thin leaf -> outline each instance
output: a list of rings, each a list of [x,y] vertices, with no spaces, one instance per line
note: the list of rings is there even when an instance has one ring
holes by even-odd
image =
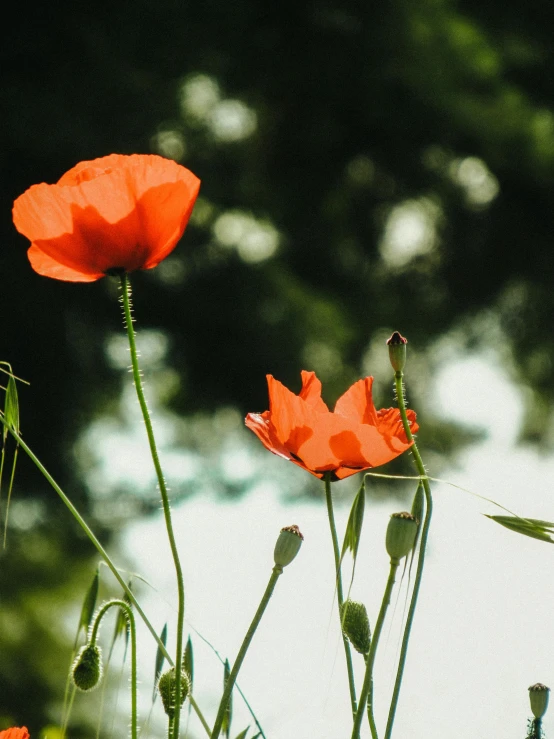
[[[6,434],[9,428],[19,434],[20,433],[19,418],[19,403],[16,383],[13,375],[10,375],[8,381],[5,397],[4,417],[8,428],[4,428],[4,434]]]
[[[164,654],[158,643],[155,661],[155,666],[154,685],[152,698],[152,702],[154,702],[157,696],[157,684],[162,671],[165,658]],[[160,641],[165,648],[167,641],[167,622],[160,633]]]
[[[339,565],[340,566],[347,551],[351,551],[353,558],[353,567],[350,587],[354,578],[357,556],[360,541],[365,509],[365,483],[362,479],[362,483],[353,501],[346,529],[342,547]]]
[[[3,416],[4,423],[3,430],[2,450],[0,464],[0,498],[1,496],[1,487],[5,458],[5,454],[8,431],[11,430],[18,434],[20,433],[19,422],[19,407],[18,394],[16,382],[10,370],[5,395],[5,400]],[[17,461],[18,445],[16,447],[13,458],[6,507],[4,523],[3,544],[4,548],[6,547],[7,531],[9,514],[9,510],[15,475]]]
[[[228,739],[229,739],[231,723],[232,719],[232,694],[230,694],[228,702],[225,711],[221,728],[223,735]],[[230,666],[228,661],[226,658],[224,666],[224,679],[223,684],[224,690],[230,675]]]
[[[82,628],[86,634],[90,626],[96,606],[99,587],[99,566],[97,566],[90,585],[85,595],[82,605],[77,636]]]
[[[236,739],[245,739],[250,727],[247,727],[246,729],[241,732],[239,732],[241,733],[234,738]]]
[[[517,533],[533,538],[550,543],[554,543],[554,538],[549,534],[554,533],[554,523],[537,519],[528,519],[515,516],[495,516],[485,514],[488,518]]]
[[[192,641],[189,635],[185,648],[183,658],[183,667],[185,671],[188,675],[190,680],[191,688],[191,692],[193,687],[194,673],[194,665],[193,652]]]

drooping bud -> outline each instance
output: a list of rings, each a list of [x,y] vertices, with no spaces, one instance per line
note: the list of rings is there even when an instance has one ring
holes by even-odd
[[[545,684],[537,683],[529,687],[529,693],[531,710],[535,718],[540,719],[545,715],[548,707],[550,689]]]
[[[400,333],[396,331],[391,336],[386,342],[389,349],[389,358],[392,366],[395,372],[402,372],[406,362],[406,351],[407,339],[403,337]]]
[[[80,691],[85,692],[93,690],[101,680],[102,674],[102,668],[101,649],[95,644],[88,644],[81,648],[74,661],[71,671],[72,679],[75,685]]]
[[[284,567],[291,563],[299,552],[302,542],[304,538],[297,525],[292,525],[282,528],[276,543],[274,553],[274,560],[276,565]]]
[[[392,514],[387,528],[386,537],[386,548],[392,562],[396,564],[412,550],[416,539],[418,524],[417,520],[411,513],[405,512]]]
[[[348,599],[342,605],[340,611],[342,630],[356,651],[364,655],[369,653],[371,641],[371,636],[369,620],[365,604]]]
[[[175,669],[176,668],[172,667],[161,675],[158,682],[158,691],[160,694],[165,713],[171,720],[175,715],[176,700]],[[181,681],[180,690],[181,694],[180,707],[181,707],[189,694],[190,690],[190,680],[188,675],[183,669],[181,672]]]

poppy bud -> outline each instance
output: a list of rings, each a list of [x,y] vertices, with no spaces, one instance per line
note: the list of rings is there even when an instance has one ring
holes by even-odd
[[[356,651],[364,655],[369,652],[371,641],[371,637],[369,620],[366,608],[364,604],[349,599],[342,604],[340,611],[342,628],[343,633],[349,640]]]
[[[173,667],[160,676],[158,683],[158,691],[161,697],[165,713],[171,719],[175,716],[176,697],[175,692],[175,668]],[[190,680],[188,675],[183,669],[181,672],[181,694],[180,707],[182,706],[190,691]]]
[[[406,556],[413,548],[415,541],[418,527],[418,523],[416,519],[411,513],[405,512],[392,514],[390,518],[386,534],[386,548],[392,562],[398,564],[399,560]]]
[[[79,652],[73,664],[71,673],[74,684],[81,691],[86,692],[94,689],[99,682],[102,676],[102,664],[100,648],[95,644],[86,644]]]
[[[403,337],[399,332],[394,332],[386,342],[389,349],[389,358],[392,366],[395,372],[402,372],[404,368],[406,360],[406,351],[407,339]]]
[[[302,542],[304,538],[297,525],[291,525],[281,529],[278,539],[275,546],[274,555],[275,564],[279,566],[284,567],[291,563],[299,552]]]
[[[545,715],[548,705],[550,689],[542,683],[537,683],[529,687],[529,693],[531,710],[535,718],[540,719]]]

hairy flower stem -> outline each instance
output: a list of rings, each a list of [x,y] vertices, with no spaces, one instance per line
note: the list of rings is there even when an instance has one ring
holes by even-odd
[[[122,609],[128,622],[131,640],[131,739],[137,739],[137,650],[136,627],[135,618],[131,606],[123,600],[111,600],[102,606],[95,618],[92,630],[89,639],[89,644],[95,644],[101,620],[107,611],[112,607],[118,607]]]
[[[226,709],[241,666],[254,635],[272,595],[278,579],[283,571],[283,567],[279,565],[275,565],[263,596],[255,615],[245,636],[228,679],[227,679],[210,739],[218,739],[221,729]]]
[[[415,464],[424,487],[425,497],[425,517],[422,530],[416,575],[402,641],[401,649],[393,693],[391,701],[385,735],[385,739],[391,739],[393,727],[400,691],[414,616],[423,573],[425,554],[432,514],[433,504],[429,482],[423,462],[410,428],[407,417],[403,381],[403,372],[398,370],[395,374],[395,385],[398,403],[405,432],[409,441],[413,443],[411,450]]]
[[[372,694],[373,668],[380,636],[388,607],[390,603],[392,590],[395,583],[395,577],[399,564],[399,560],[391,560],[389,576],[383,597],[379,613],[371,641],[370,650],[366,662],[366,670],[361,692],[358,709],[355,718],[351,739],[359,739],[361,725],[364,713],[366,702],[371,693],[371,699],[368,708],[368,713],[372,739],[378,739],[373,716],[373,698]]]
[[[175,568],[178,593],[178,605],[175,668],[175,693],[177,697],[177,706],[180,706],[181,684],[181,669],[183,650],[183,639],[185,604],[184,583],[181,565],[174,535],[169,499],[167,489],[160,462],[149,412],[144,394],[138,361],[138,356],[131,312],[131,289],[128,275],[124,273],[120,276],[121,282],[123,309],[130,349],[133,377],[139,403],[142,413],[159,487],[167,533]],[[169,739],[179,739],[180,712],[179,708],[175,713],[173,724],[169,732]]]
[[[333,546],[335,564],[336,578],[337,601],[339,613],[339,620],[341,624],[341,631],[345,654],[347,668],[352,714],[355,719],[357,712],[357,701],[353,667],[349,641],[342,631],[342,620],[341,611],[344,601],[340,561],[340,552],[334,515],[331,487],[331,481],[328,473],[324,476],[327,510]]]

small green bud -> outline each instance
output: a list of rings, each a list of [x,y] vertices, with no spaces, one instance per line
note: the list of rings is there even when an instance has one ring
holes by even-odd
[[[296,524],[282,528],[275,546],[274,555],[275,564],[279,566],[284,567],[291,563],[299,552],[302,542],[304,538]]]
[[[418,527],[418,523],[416,519],[411,513],[405,512],[392,514],[388,526],[386,534],[386,548],[392,562],[397,563],[411,551],[415,542]]]
[[[389,358],[393,369],[397,372],[402,372],[406,362],[406,350],[407,340],[398,332],[394,332],[386,342],[389,349]]]
[[[73,681],[76,687],[81,691],[85,692],[93,690],[98,684],[102,676],[102,664],[100,648],[95,644],[87,644],[81,648],[74,661],[71,672]]]
[[[529,693],[531,710],[535,718],[540,719],[545,715],[548,707],[550,689],[542,683],[537,683],[529,687]]]
[[[370,648],[371,638],[369,619],[365,605],[349,599],[342,604],[340,611],[342,628],[343,633],[349,640],[354,648],[360,653],[364,655],[368,653]]]
[[[175,668],[172,667],[160,676],[158,683],[158,691],[161,697],[165,713],[170,719],[174,719],[176,700],[175,689]],[[182,706],[190,691],[190,680],[188,675],[183,669],[181,672],[181,695],[180,706]]]

